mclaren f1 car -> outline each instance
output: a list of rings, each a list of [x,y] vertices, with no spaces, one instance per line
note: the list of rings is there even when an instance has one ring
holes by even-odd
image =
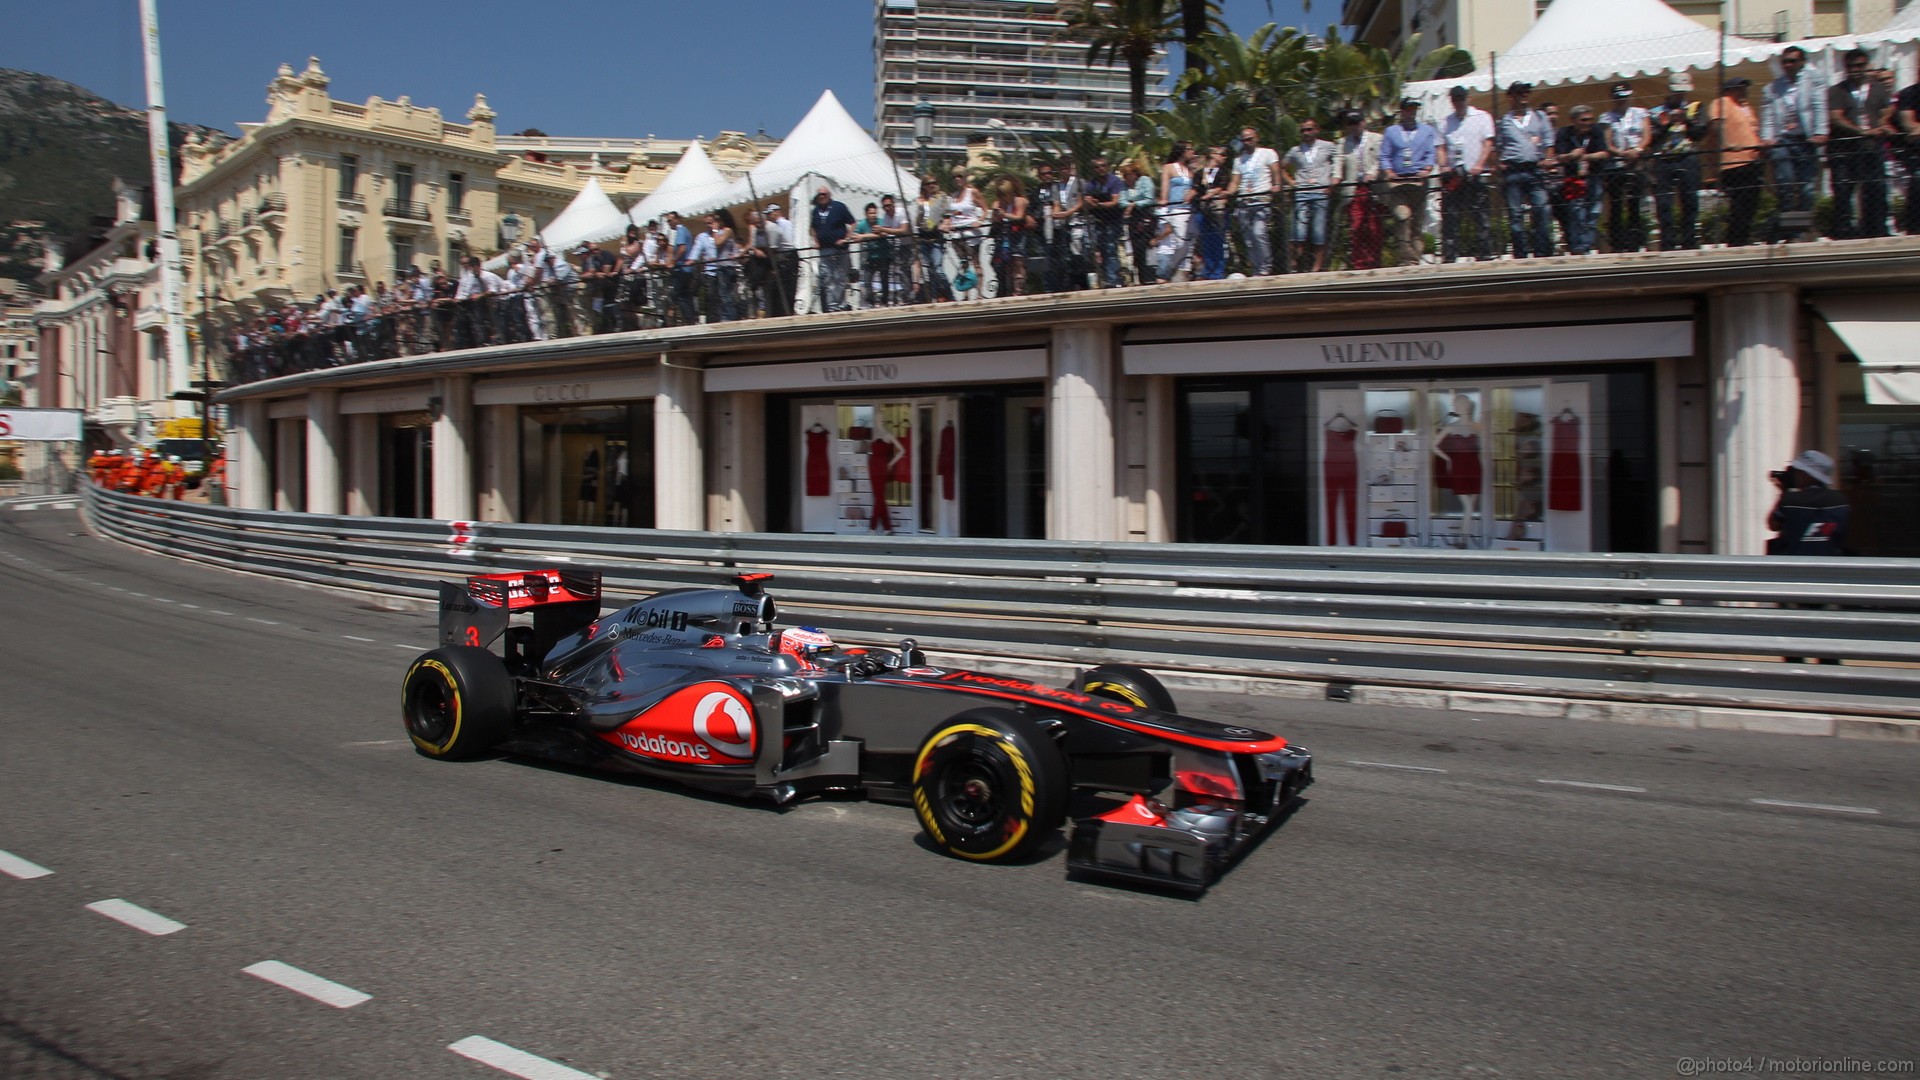
[[[440,586],[440,646],[416,658],[403,677],[403,717],[411,741],[424,756],[452,759],[505,751],[646,774],[714,792],[781,803],[838,792],[912,806],[933,846],[964,860],[1007,861],[1030,857],[1075,812],[1067,846],[1070,872],[1202,891],[1269,829],[1313,778],[1310,754],[1267,732],[1180,715],[1165,687],[1145,670],[1120,664],[1092,667],[1062,689],[1011,677],[932,665],[912,639],[893,649],[842,647],[812,627],[776,628],[777,610],[764,574],[736,575],[729,587],[666,590],[602,616],[599,574],[567,569],[483,574]]]

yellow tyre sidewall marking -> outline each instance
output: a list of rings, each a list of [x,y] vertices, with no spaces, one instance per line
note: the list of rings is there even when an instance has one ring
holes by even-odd
[[[417,662],[405,681],[403,692],[403,710],[407,708],[406,691],[410,690],[415,678],[422,669],[431,669],[438,672],[447,685],[451,698],[453,717],[453,728],[445,740],[439,744],[430,743],[409,732],[410,737],[417,747],[430,754],[443,754],[457,741],[461,728],[463,708],[458,682],[449,668],[441,661],[429,659]]]
[[[1081,688],[1086,692],[1091,694],[1104,692],[1140,708],[1147,709],[1152,708],[1135,690],[1122,684],[1103,682],[1088,682]]]
[[[1034,813],[1034,783],[1032,769],[1018,746],[1007,732],[980,724],[965,723],[952,725],[938,732],[926,742],[916,760],[913,774],[915,785],[915,807],[923,825],[939,844],[954,855],[977,861],[991,860],[1012,849],[1025,836]],[[1022,817],[1007,841],[987,852],[975,853],[960,850],[949,845],[939,827],[920,783],[930,756],[942,746],[965,734],[978,735],[998,742],[1013,764],[1020,778]]]

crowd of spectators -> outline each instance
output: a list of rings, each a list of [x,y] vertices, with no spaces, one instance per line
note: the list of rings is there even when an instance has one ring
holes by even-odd
[[[236,326],[227,340],[235,376],[244,381],[337,364],[547,338],[868,307],[1323,270],[1756,243],[1821,235],[1840,239],[1920,232],[1920,84],[1894,94],[1890,77],[1859,50],[1845,56],[1846,77],[1826,87],[1806,72],[1806,53],[1791,47],[1780,56],[1782,72],[1755,97],[1747,79],[1727,78],[1700,95],[1687,72],[1671,75],[1665,100],[1649,109],[1634,105],[1631,85],[1612,86],[1608,110],[1577,104],[1564,116],[1523,81],[1505,87],[1499,116],[1476,107],[1461,86],[1438,124],[1422,120],[1413,98],[1381,125],[1352,110],[1335,116],[1336,132],[1305,118],[1293,147],[1265,148],[1252,127],[1230,145],[1177,144],[1159,165],[1094,157],[1082,175],[1070,160],[1037,161],[1031,179],[1000,171],[984,183],[964,166],[928,177],[906,205],[890,195],[852,210],[822,187],[797,221],[779,204],[685,220],[676,214],[629,229],[621,242],[554,252],[534,240],[512,251],[498,274],[472,256],[458,267],[404,268],[394,285],[351,286]],[[1904,178],[1904,207],[1889,197]]]

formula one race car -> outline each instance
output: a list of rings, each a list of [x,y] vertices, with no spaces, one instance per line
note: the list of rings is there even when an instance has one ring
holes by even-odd
[[[765,573],[735,576],[732,587],[664,591],[602,617],[597,572],[543,570],[487,574],[440,586],[440,646],[414,660],[403,681],[403,715],[411,741],[427,757],[460,758],[501,750],[667,778],[708,791],[785,802],[836,791],[913,806],[931,842],[960,859],[1001,862],[1029,856],[1077,808],[1067,852],[1071,872],[1200,891],[1256,842],[1312,779],[1310,754],[1264,732],[1178,715],[1166,689],[1148,672],[1121,664],[1091,668],[1064,689],[979,672],[933,667],[911,639],[894,650],[842,648],[814,628],[778,629]]]

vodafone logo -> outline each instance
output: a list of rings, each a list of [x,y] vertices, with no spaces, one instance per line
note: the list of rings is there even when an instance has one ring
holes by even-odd
[[[738,758],[751,758],[753,754],[753,727],[751,718],[742,702],[732,694],[716,691],[706,695],[694,709],[693,730],[706,744],[726,755]]]
[[[631,749],[647,753],[679,757],[691,757],[704,760],[712,758],[711,752],[707,746],[673,740],[664,737],[621,733],[619,737],[622,743]]]

